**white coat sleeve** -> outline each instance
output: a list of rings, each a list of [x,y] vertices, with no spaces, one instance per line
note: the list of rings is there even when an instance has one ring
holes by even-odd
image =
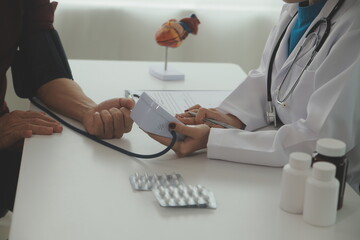
[[[348,151],[359,145],[360,111],[360,38],[359,22],[353,21],[353,28],[340,38],[333,46],[327,57],[315,71],[315,82],[317,88],[310,97],[307,107],[307,117],[285,125],[278,130],[253,132],[229,129],[211,129],[208,144],[208,158],[219,159],[237,162],[270,166],[282,166],[287,163],[289,153],[296,151],[311,153],[315,150],[315,140],[324,137],[336,138],[346,142]],[[242,120],[243,107],[238,107],[242,99],[242,94],[251,95],[246,91],[254,91],[258,93],[258,87],[261,91],[265,91],[254,82],[251,87],[240,91],[241,85],[233,94],[241,94],[220,108],[225,112],[229,112]],[[262,124],[258,123],[264,121],[264,110],[260,111],[259,100],[254,107],[254,116],[245,113],[244,122],[252,128]]]

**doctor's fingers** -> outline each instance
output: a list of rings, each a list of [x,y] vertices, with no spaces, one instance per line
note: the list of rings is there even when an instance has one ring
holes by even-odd
[[[176,116],[175,117],[182,122],[187,125],[193,125],[202,124],[204,123],[203,118],[204,120],[204,113],[203,113],[199,115],[200,110],[201,111],[203,112],[207,110],[206,108],[203,108],[199,105],[195,105],[193,109],[191,108],[187,109],[186,112],[180,114],[176,114]]]
[[[196,117],[195,118],[195,122],[198,124],[206,122],[205,119],[207,118],[215,120],[222,121],[224,120],[224,116],[221,113],[214,109],[200,108],[197,113]]]
[[[196,125],[195,119],[196,118],[191,116],[185,117],[177,115],[175,117],[180,121],[186,125]]]
[[[197,104],[185,110],[185,112],[190,111],[196,112],[200,107],[201,109],[201,105]]]
[[[194,115],[189,113],[197,113],[198,110],[193,110],[191,111],[187,111],[183,113],[177,114],[174,116],[177,118],[187,118],[194,117]]]

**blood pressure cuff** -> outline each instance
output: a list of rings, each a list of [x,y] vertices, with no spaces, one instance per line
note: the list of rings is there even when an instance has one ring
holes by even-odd
[[[12,72],[14,88],[17,95],[22,98],[27,98],[34,97],[37,91],[41,86],[50,81],[59,78],[66,78],[73,79],[69,64],[58,34],[56,30],[51,29],[37,32],[27,36],[25,39],[20,42],[20,46],[16,53],[14,61],[12,65]]]

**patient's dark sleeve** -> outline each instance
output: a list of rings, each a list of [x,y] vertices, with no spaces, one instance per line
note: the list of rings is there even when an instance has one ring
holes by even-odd
[[[58,78],[67,78],[72,79],[71,71],[62,45],[58,34],[52,25],[54,16],[54,13],[57,3],[51,3],[47,0],[26,0],[24,4],[23,28],[18,50],[12,67],[14,87],[18,96],[25,98],[36,96],[36,91],[43,85],[48,82]]]
[[[59,78],[66,78],[73,79],[72,74],[63,48],[59,37],[55,29],[50,30],[45,30],[32,35],[21,42],[19,50],[16,55],[15,61],[12,67],[15,92],[21,97],[26,98],[35,96],[37,89],[41,87],[44,84],[52,80]]]

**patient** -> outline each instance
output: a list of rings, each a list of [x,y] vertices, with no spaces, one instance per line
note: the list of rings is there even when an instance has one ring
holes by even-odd
[[[53,27],[54,12],[58,3],[47,0],[1,0],[0,5],[0,97],[0,218],[9,210],[13,210],[17,182],[21,160],[23,140],[30,137],[34,134],[43,135],[50,135],[62,132],[62,127],[58,122],[41,112],[27,111],[10,111],[4,101],[6,88],[6,71],[12,67],[15,88],[17,93],[24,97],[36,97],[53,110],[81,122],[90,134],[103,138],[119,138],[131,130],[133,122],[130,117],[130,111],[134,105],[133,100],[117,98],[108,100],[98,104],[87,97],[76,82],[72,80],[71,72],[59,38]]]

